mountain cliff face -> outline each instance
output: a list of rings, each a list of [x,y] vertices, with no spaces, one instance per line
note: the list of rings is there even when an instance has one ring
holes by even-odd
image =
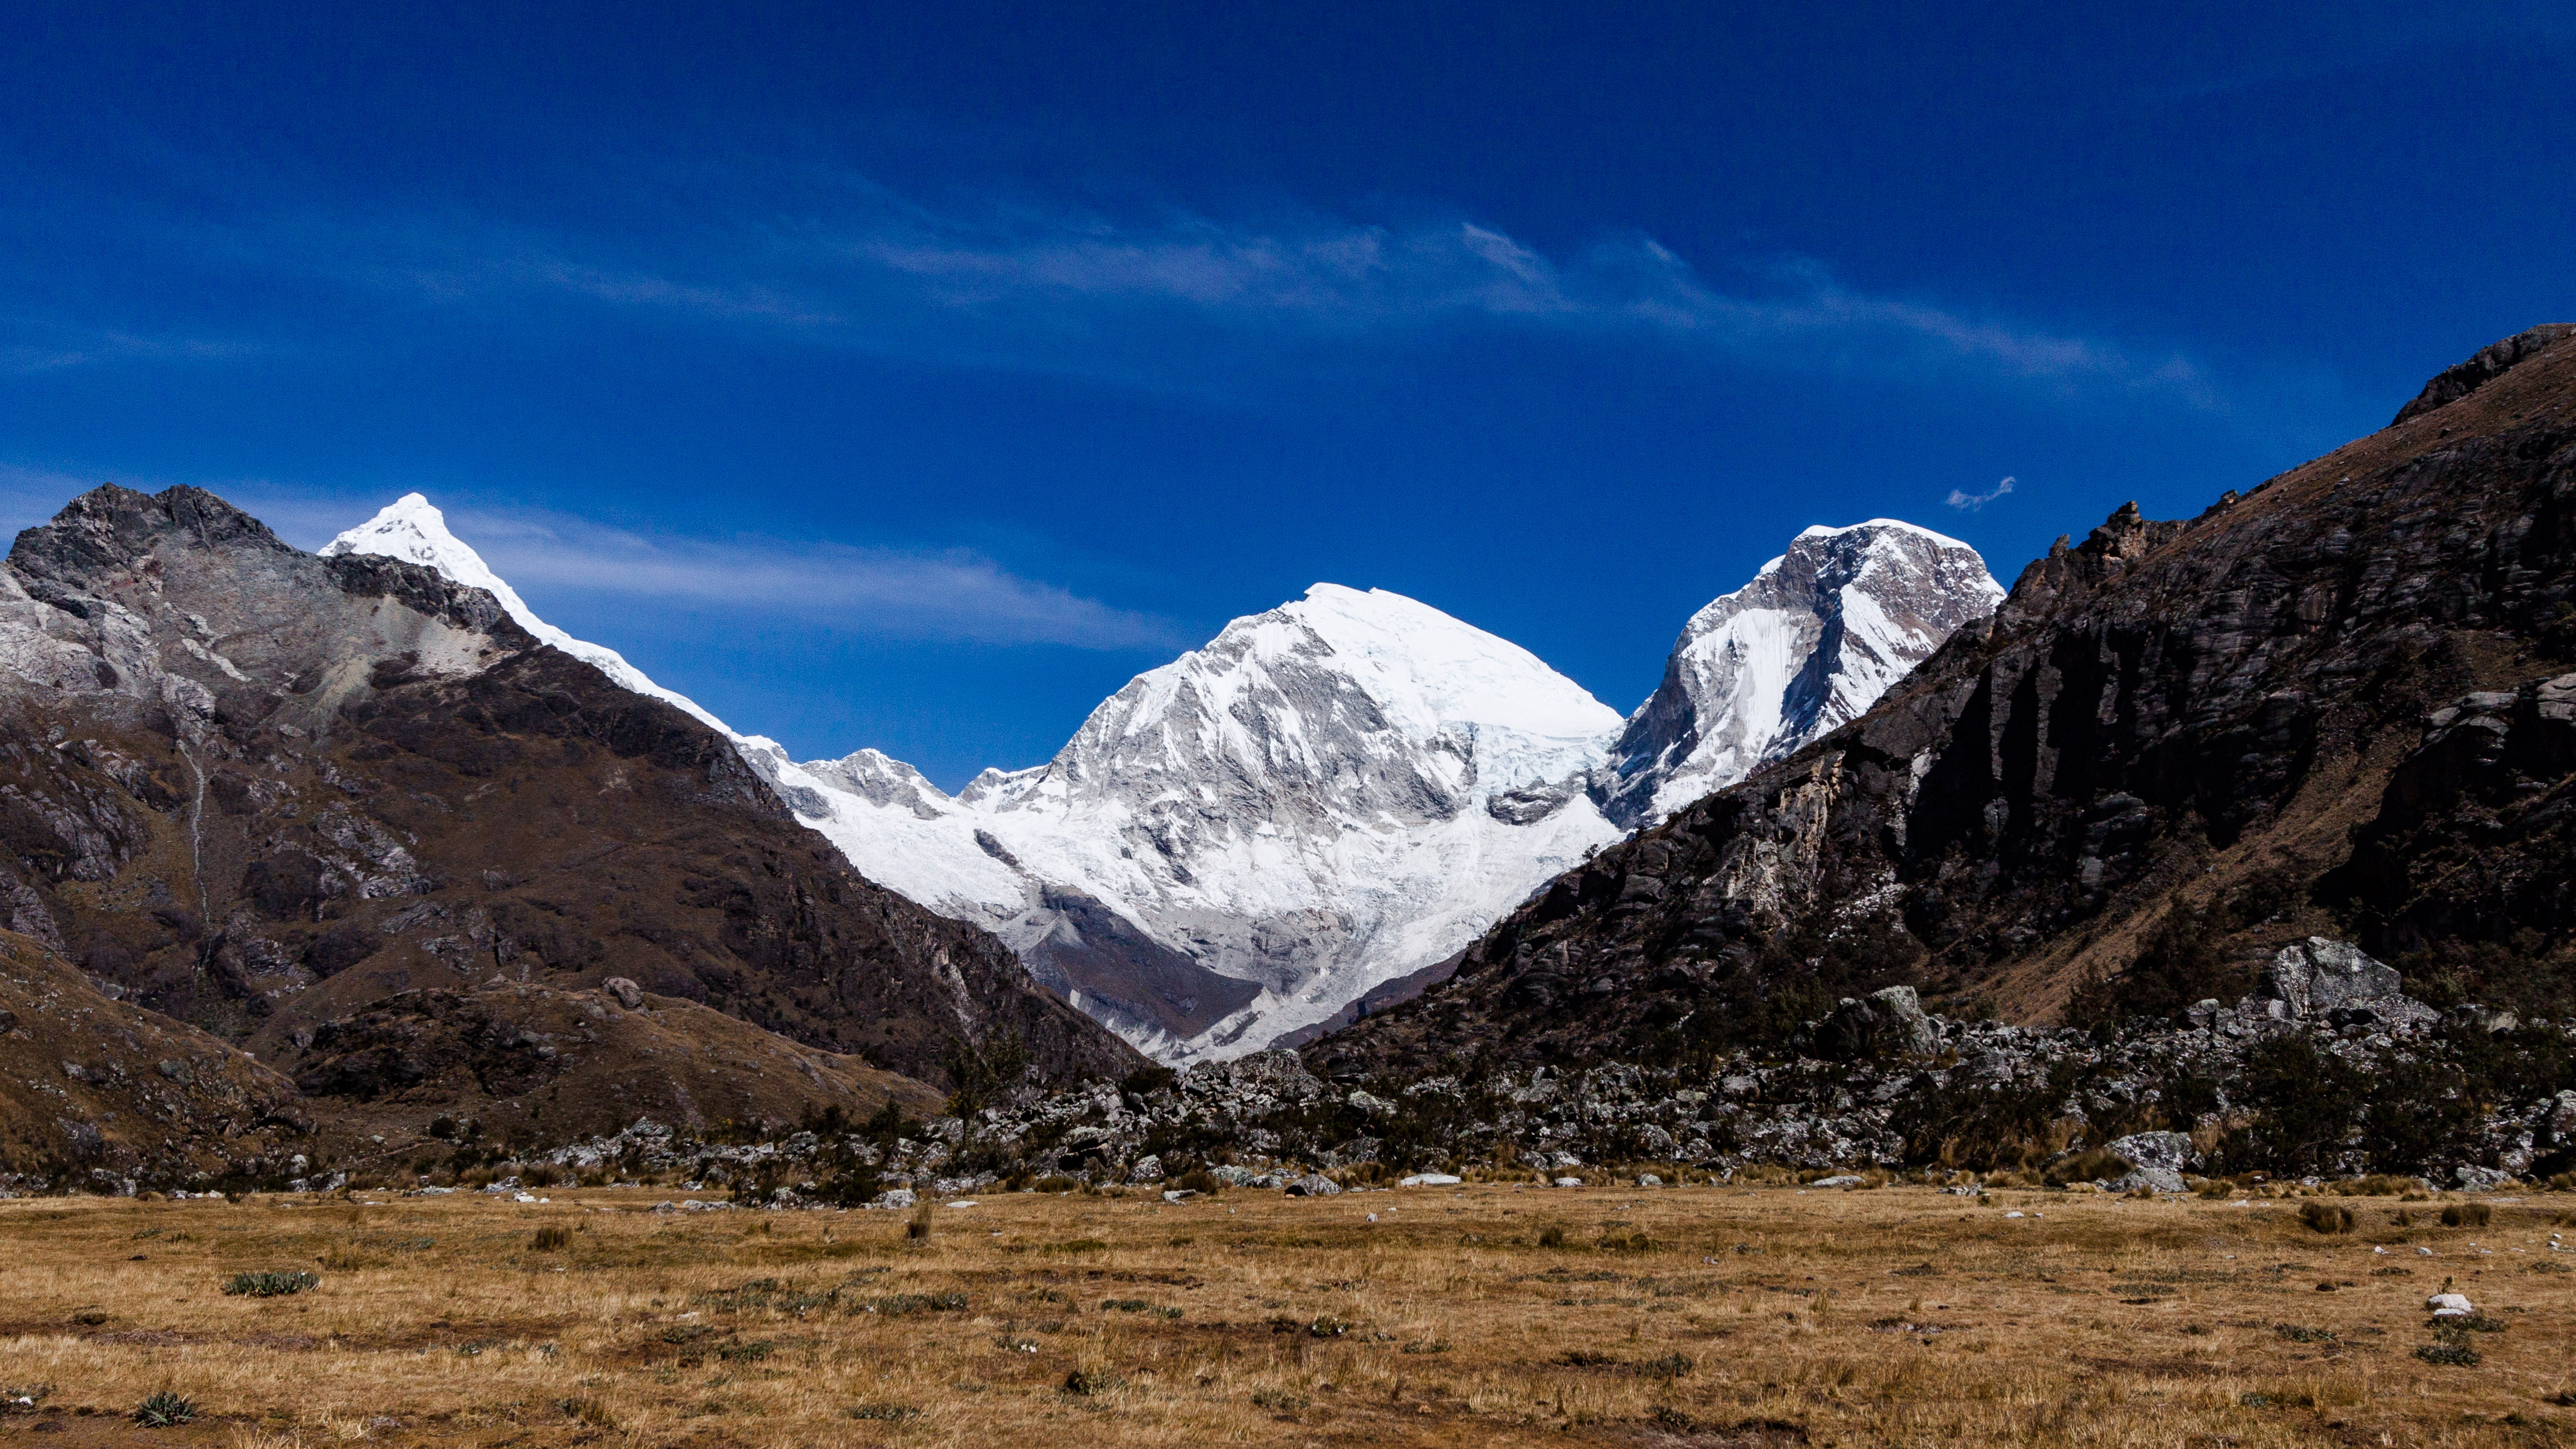
[[[1690,620],[1672,650],[1663,681],[1612,745],[1615,779],[1604,792],[1605,813],[1626,828],[1655,822],[1856,717],[1964,624],[1992,613],[2004,593],[1969,546],[1909,524],[1882,519],[1844,528],[1810,527],[1744,587],[1709,604]]]
[[[2312,932],[2355,940],[2406,968],[2410,985],[2565,1003],[2576,777],[2576,331],[2526,333],[2443,375],[2390,427],[2181,522],[2148,522],[2132,507],[2026,569],[1993,619],[1966,623],[1934,657],[1851,724],[1569,873],[1480,939],[1443,986],[1310,1050],[1317,1063],[1344,1073],[1493,1051],[1521,1057],[1644,1056],[1782,1034],[1842,996],[1900,982],[2025,1019],[2179,1010],[2200,997],[2233,997],[2251,959]]]
[[[803,1041],[935,1082],[952,1048],[1020,1042],[1049,1073],[1124,1072],[1136,1059],[1111,1037],[1035,989],[1001,943],[869,884],[795,819],[725,738],[671,705],[612,685],[595,667],[538,642],[490,592],[393,558],[303,554],[212,494],[181,487],[153,497],[109,485],[77,499],[51,523],[18,536],[0,586],[0,923],[58,949],[110,989],[273,1058],[302,1051],[334,1021],[408,990],[466,990],[496,978],[572,988],[619,975]]]

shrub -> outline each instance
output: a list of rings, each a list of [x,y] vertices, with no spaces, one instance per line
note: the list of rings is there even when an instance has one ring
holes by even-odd
[[[2485,1227],[2491,1223],[2493,1209],[2486,1203],[2462,1203],[2445,1205],[2439,1218],[2444,1226],[2456,1228],[2467,1226]]]
[[[930,1203],[924,1202],[915,1211],[906,1228],[906,1239],[908,1243],[925,1244],[931,1239],[934,1208]]]
[[[2102,1180],[2115,1180],[2126,1175],[2135,1165],[2107,1148],[2096,1147],[2074,1155],[2048,1167],[2043,1174],[2043,1180],[2055,1185]]]
[[[557,1407],[562,1413],[586,1425],[601,1428],[615,1428],[614,1418],[602,1400],[595,1397],[579,1397],[557,1400]]]
[[[257,1297],[290,1296],[318,1286],[319,1275],[304,1271],[280,1272],[279,1271],[237,1273],[224,1283],[221,1290],[225,1295]]]
[[[1537,1244],[1540,1248],[1553,1249],[1562,1249],[1567,1241],[1563,1227],[1551,1225],[1542,1230],[1538,1235]]]
[[[151,1395],[141,1402],[131,1416],[138,1425],[148,1428],[173,1427],[190,1423],[196,1416],[197,1406],[190,1400],[171,1390],[162,1390]]]
[[[1106,1393],[1123,1386],[1124,1380],[1122,1376],[1105,1371],[1077,1369],[1069,1373],[1062,1387],[1064,1393],[1080,1396],[1093,1396]]]
[[[754,1341],[732,1343],[721,1346],[718,1351],[719,1359],[731,1362],[757,1362],[767,1359],[776,1348],[772,1341],[758,1340]]]
[[[2481,1355],[2473,1348],[2463,1342],[2445,1342],[2416,1347],[2413,1355],[2426,1363],[2447,1366],[2474,1367],[2482,1361]]]
[[[2300,1219],[2314,1231],[2324,1234],[2340,1234],[2352,1232],[2356,1217],[2350,1207],[2311,1200],[2301,1206]]]
[[[555,1225],[538,1228],[532,1236],[531,1247],[534,1251],[545,1252],[562,1251],[569,1247],[571,1240],[571,1231],[564,1226]]]
[[[1062,1175],[1049,1175],[1038,1178],[1030,1184],[1032,1190],[1039,1193],[1056,1194],[1073,1193],[1082,1185],[1077,1179]]]
[[[846,1412],[853,1420],[874,1421],[900,1421],[918,1417],[922,1412],[918,1407],[907,1405],[881,1404],[853,1406]]]
[[[1222,1185],[1208,1172],[1203,1169],[1194,1169],[1181,1175],[1173,1184],[1177,1188],[1205,1195],[1214,1195],[1220,1191]]]
[[[1255,1390],[1251,1396],[1251,1401],[1256,1407],[1276,1413],[1295,1413],[1309,1406],[1310,1400],[1305,1397],[1278,1390]]]

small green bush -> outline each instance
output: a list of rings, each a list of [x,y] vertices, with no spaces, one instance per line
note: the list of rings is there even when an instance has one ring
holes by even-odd
[[[720,1359],[731,1362],[758,1362],[769,1358],[776,1346],[771,1341],[759,1340],[726,1344],[719,1348],[718,1355]]]
[[[2465,1343],[2445,1342],[2416,1347],[2413,1355],[2426,1363],[2445,1366],[2474,1367],[2483,1361],[2481,1355]]]
[[[1062,1387],[1063,1392],[1078,1396],[1095,1396],[1109,1392],[1123,1386],[1124,1378],[1114,1373],[1076,1369],[1069,1373]]]
[[[148,1428],[173,1427],[189,1423],[196,1417],[197,1407],[194,1402],[171,1390],[163,1390],[150,1395],[133,1411],[132,1418],[138,1425]]]
[[[224,1283],[221,1290],[225,1295],[256,1297],[289,1296],[317,1287],[320,1280],[317,1275],[308,1271],[238,1272]]]
[[[846,1410],[849,1418],[865,1421],[901,1421],[919,1417],[922,1411],[918,1407],[907,1405],[881,1404],[858,1405]]]

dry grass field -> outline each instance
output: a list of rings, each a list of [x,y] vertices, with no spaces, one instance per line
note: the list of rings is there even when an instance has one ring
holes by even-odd
[[[1916,1189],[1469,1187],[1294,1199],[1249,1192],[1172,1205],[1137,1197],[1015,1195],[929,1212],[926,1241],[898,1213],[652,1213],[660,1192],[556,1190],[545,1205],[474,1199],[0,1202],[0,1387],[38,1401],[0,1414],[0,1439],[38,1449],[116,1442],[271,1449],[341,1445],[1654,1444],[2511,1445],[2576,1442],[2576,1276],[2546,1242],[2571,1226],[2565,1195],[2493,1200],[2486,1225],[2440,1226],[2439,1205],[2353,1198],[2354,1230],[2329,1237],[2302,1225],[2298,1201],[2151,1201],[2003,1191],[1982,1202]],[[2448,1282],[2476,1303],[2478,1328],[2436,1337],[2423,1301]],[[221,1291],[237,1272],[318,1273],[309,1291],[260,1298]],[[132,1410],[161,1390],[194,1402],[189,1423],[145,1429]],[[2474,1351],[2473,1366],[2424,1360],[2446,1343]]]

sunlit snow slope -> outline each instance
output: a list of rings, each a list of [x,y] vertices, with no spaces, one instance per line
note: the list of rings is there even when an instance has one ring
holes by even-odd
[[[1631,828],[1652,824],[1858,716],[1965,622],[1991,614],[2005,595],[1970,546],[1906,522],[1878,519],[1845,528],[1809,527],[1743,587],[1710,603],[1690,619],[1673,648],[1662,684],[1632,718],[1613,748],[1616,777],[1605,796],[1610,817]]]
[[[832,817],[817,822],[868,875],[926,904],[987,922],[1047,981],[1144,1048],[1169,1060],[1250,1050],[1289,1030],[1326,1020],[1367,989],[1451,956],[1527,893],[1618,835],[1585,792],[1619,717],[1526,651],[1401,595],[1318,584],[1300,601],[1231,623],[1207,646],[1137,678],[1098,708],[1049,765],[1012,774],[988,771],[953,799],[873,750],[805,769],[831,786]]]

